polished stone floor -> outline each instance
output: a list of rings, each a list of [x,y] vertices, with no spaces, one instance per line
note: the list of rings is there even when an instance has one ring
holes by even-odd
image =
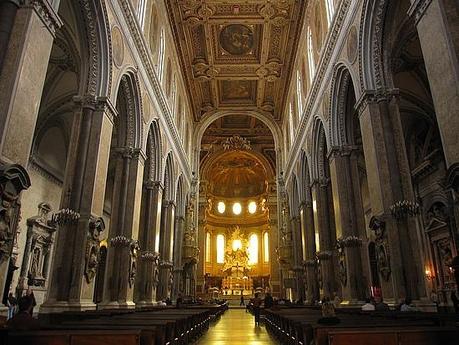
[[[222,318],[209,328],[208,332],[195,343],[195,345],[205,345],[209,344],[214,345],[237,345],[241,344],[248,345],[263,345],[278,344],[267,332],[264,325],[259,326],[255,326],[254,319],[250,313],[246,313],[244,309],[230,309],[221,317]]]

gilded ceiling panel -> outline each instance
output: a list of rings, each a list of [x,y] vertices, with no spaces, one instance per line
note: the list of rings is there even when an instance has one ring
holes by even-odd
[[[265,112],[276,120],[280,120],[282,111],[286,102],[287,90],[301,26],[307,1],[285,0],[250,0],[246,1],[228,0],[166,0],[169,17],[173,30],[182,66],[188,86],[189,95],[194,107],[194,117],[198,121],[206,112],[221,109],[237,109],[260,110]]]

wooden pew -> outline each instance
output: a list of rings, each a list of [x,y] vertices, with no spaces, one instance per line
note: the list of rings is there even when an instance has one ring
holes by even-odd
[[[56,330],[38,330],[40,331],[20,332],[9,332],[8,337],[8,345],[142,345],[150,342],[145,338],[148,337],[139,330],[112,330],[108,331],[102,330],[89,331],[85,330],[81,331],[71,330],[73,331],[65,330],[60,331]]]
[[[421,345],[457,345],[459,338],[459,330],[450,328],[430,328],[408,329],[404,329],[390,328],[392,329],[363,330],[359,329],[342,331],[343,330],[329,332],[329,345],[365,345],[369,344],[376,345],[400,345],[404,344]]]
[[[324,325],[317,323],[321,316],[320,311],[314,308],[268,310],[265,311],[266,325],[268,330],[279,339],[280,343],[285,344],[301,345],[310,344],[312,340],[317,345],[328,345],[328,333],[343,330],[356,329],[363,331],[375,328],[384,330],[397,328],[402,324],[405,328],[412,329],[418,327],[430,327],[442,324],[438,319],[438,315],[417,313],[410,315],[407,313],[393,313],[389,315],[374,314],[364,314],[359,312],[338,314],[340,319],[340,323],[336,325]]]

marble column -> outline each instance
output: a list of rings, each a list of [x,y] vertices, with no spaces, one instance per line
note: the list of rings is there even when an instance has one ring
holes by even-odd
[[[159,283],[157,291],[157,299],[160,300],[171,297],[171,293],[173,281],[173,253],[174,239],[175,217],[175,205],[174,201],[165,201],[163,205],[161,227],[162,225],[160,244],[161,242],[160,248],[161,260],[159,274]]]
[[[459,164],[459,142],[456,137],[459,130],[459,118],[457,114],[459,107],[459,39],[457,32],[459,23],[457,1],[453,0],[411,0],[412,4],[408,14],[413,17],[415,21],[435,108],[435,113],[441,136],[446,163],[448,169],[454,164]],[[456,165],[456,171],[459,169]]]
[[[305,296],[304,289],[304,281],[303,274],[304,276],[304,271],[302,263],[303,262],[301,240],[301,221],[299,216],[296,216],[291,219],[291,225],[293,248],[293,257],[292,268],[294,272],[295,284],[295,299],[300,299],[300,298],[304,300]]]
[[[51,51],[56,31],[62,24],[57,14],[47,1],[34,1],[22,6],[16,12],[14,23],[10,34],[8,47],[3,60],[3,65],[0,75],[0,126],[0,161],[14,162],[26,167],[29,157],[41,98]],[[0,18],[3,24],[6,18]]]
[[[319,248],[316,248],[317,252],[317,256],[319,259],[321,288],[324,296],[331,298],[336,291],[337,286],[336,281],[334,265],[334,245],[335,239],[334,230],[331,226],[331,215],[329,211],[329,199],[328,195],[329,179],[315,180],[312,185],[312,191],[313,205],[315,202],[315,207],[313,207],[315,232],[319,234]]]
[[[19,0],[4,0],[0,2],[0,75],[2,70],[3,61],[7,51],[11,32],[13,29],[15,19],[17,11],[19,7]]]
[[[347,305],[362,303],[367,295],[364,286],[364,276],[368,273],[363,271],[362,267],[361,248],[362,241],[360,227],[364,226],[363,215],[360,193],[360,180],[354,178],[352,170],[350,157],[353,150],[358,149],[353,147],[342,147],[338,148],[333,148],[330,157],[330,171],[334,203],[334,209],[336,232],[338,240],[339,252],[338,275],[340,279],[342,287],[342,297]]]
[[[103,309],[123,308],[135,308],[133,300],[135,278],[137,274],[137,268],[139,259],[138,230],[143,172],[145,158],[141,150],[128,147],[115,149],[116,169],[113,196],[118,194],[119,198],[114,198],[110,223],[109,242],[103,300],[99,307]]]
[[[174,264],[173,275],[173,282],[172,297],[174,301],[180,292],[181,295],[183,292],[183,282],[182,278],[183,270],[182,259],[183,239],[185,228],[185,217],[181,216],[177,216],[175,219],[175,238],[173,246],[173,260]]]
[[[136,307],[147,307],[156,304],[156,288],[158,283],[159,257],[159,244],[161,217],[162,201],[164,186],[158,181],[153,181],[149,180],[144,182],[144,192],[141,209],[142,216],[140,225],[139,242],[141,250],[139,265],[139,273],[137,276],[135,285],[136,289]]]
[[[375,235],[378,241],[378,266],[380,272],[383,295],[387,301],[396,303],[401,298],[408,296],[414,299],[426,297],[426,289],[422,263],[424,259],[424,254],[420,245],[420,230],[414,217],[395,218],[391,210],[397,202],[403,201],[414,202],[414,194],[412,189],[410,169],[408,164],[405,145],[398,107],[398,94],[395,90],[377,94],[370,91],[364,93],[357,105],[361,129],[372,211],[374,218],[372,227],[375,231]]]
[[[301,238],[303,250],[303,264],[305,268],[306,288],[306,302],[312,304],[320,299],[319,288],[317,278],[317,267],[315,239],[314,219],[312,201],[301,203],[300,208],[301,232]]]
[[[68,310],[85,310],[97,308],[93,302],[94,278],[87,263],[91,258],[86,255],[87,250],[93,240],[97,240],[96,234],[89,231],[95,226],[100,226],[99,220],[103,212],[105,182],[108,166],[110,143],[113,125],[113,119],[117,112],[106,98],[88,97],[75,97],[75,110],[63,189],[64,193],[61,202],[61,210],[53,216],[58,228],[50,283],[47,298],[39,311],[44,312],[56,312]]]

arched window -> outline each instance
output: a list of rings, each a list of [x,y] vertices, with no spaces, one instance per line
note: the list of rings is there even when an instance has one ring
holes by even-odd
[[[310,27],[308,27],[307,34],[307,46],[308,56],[309,74],[310,82],[312,83],[315,73],[315,65],[314,56],[313,43],[312,32]]]
[[[172,83],[171,98],[173,107],[175,107],[176,101],[177,87],[176,78],[176,74],[174,74],[173,77]],[[174,114],[177,115],[177,112]]]
[[[300,70],[297,70],[297,94],[298,112],[298,118],[301,119],[302,111],[303,107],[303,103],[302,84],[302,76]]]
[[[254,264],[258,263],[258,237],[256,234],[252,234],[250,237],[249,242],[248,255],[249,253],[249,264]]]
[[[206,262],[211,262],[211,236],[209,232],[206,232],[206,250],[205,254]]]
[[[293,145],[294,137],[294,131],[293,114],[294,110],[293,109],[293,104],[294,103],[290,102],[289,107],[289,120],[288,118],[289,123],[290,145]]]
[[[146,3],[148,1],[144,0],[140,0],[138,4],[137,13],[140,26],[143,31],[145,19]]]
[[[263,235],[263,254],[264,262],[269,262],[269,236],[268,232],[265,232]]]
[[[160,80],[162,80],[164,66],[165,54],[165,33],[163,28],[160,33],[159,52],[158,57],[159,55],[158,66],[158,75]]]
[[[158,27],[159,25],[156,7],[153,5],[151,9],[150,23],[149,38],[150,45],[150,49],[153,55],[156,56],[157,50],[156,52],[157,47],[158,37]]]
[[[217,263],[221,264],[224,263],[225,245],[225,239],[224,235],[220,234],[218,234],[216,239],[217,251]]]
[[[334,0],[325,0],[326,9],[328,26],[329,28],[333,20],[334,12]]]

